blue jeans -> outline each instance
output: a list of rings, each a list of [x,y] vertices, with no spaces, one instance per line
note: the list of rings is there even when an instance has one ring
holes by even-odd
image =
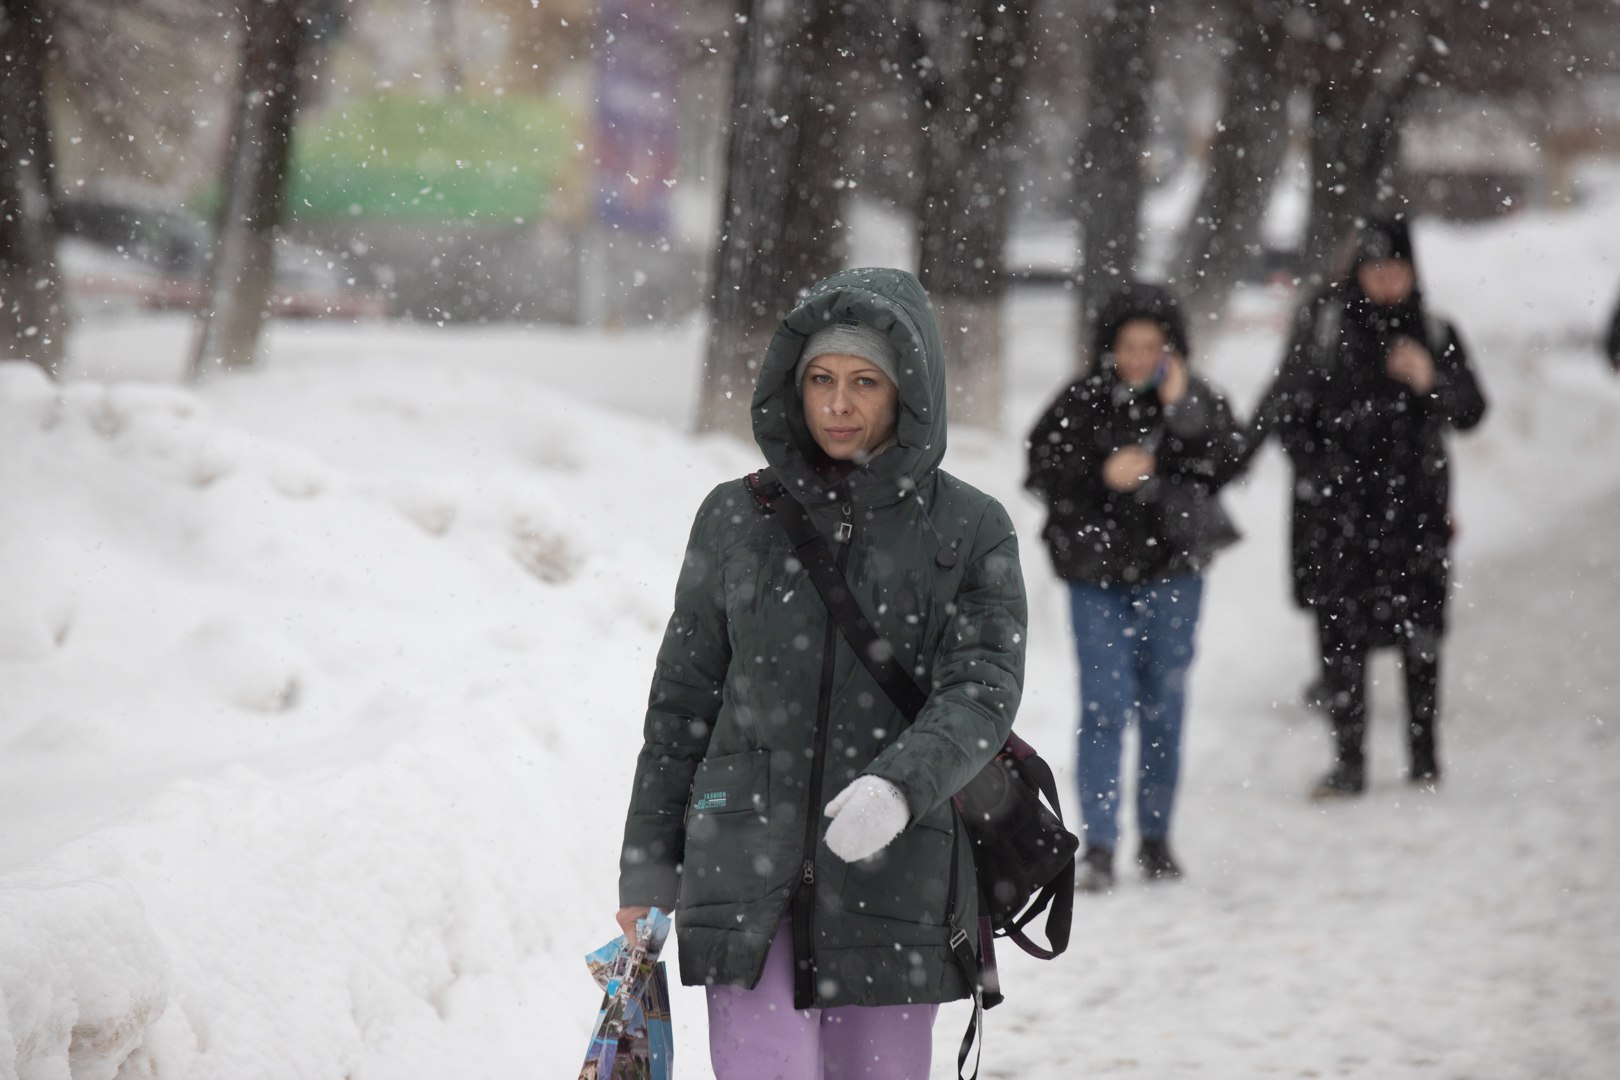
[[[1117,813],[1120,801],[1120,763],[1124,727],[1134,719],[1138,727],[1140,749],[1136,796],[1138,827],[1143,838],[1167,837],[1180,769],[1180,749],[1187,677],[1194,653],[1194,637],[1201,604],[1203,578],[1194,574],[1162,580],[1104,587],[1070,582],[1072,616],[1079,666],[1080,704],[1078,771],[1080,805],[1085,845],[1114,849],[1118,840]]]

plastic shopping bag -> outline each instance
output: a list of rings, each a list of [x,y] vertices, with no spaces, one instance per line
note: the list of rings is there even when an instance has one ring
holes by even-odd
[[[673,1040],[665,965],[657,959],[672,925],[669,916],[655,907],[645,918],[637,922],[634,942],[621,935],[586,956],[587,966],[604,993],[593,1036],[578,1080],[671,1080],[673,1073]]]

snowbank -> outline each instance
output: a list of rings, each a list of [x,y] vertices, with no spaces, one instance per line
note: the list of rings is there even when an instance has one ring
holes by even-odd
[[[227,1076],[460,1074],[468,1051],[446,1049],[443,1029],[501,1032],[475,1060],[499,1073],[535,1060],[508,1032],[542,1034],[573,990],[550,976],[611,924],[612,882],[597,867],[613,845],[644,689],[645,658],[625,666],[619,648],[651,657],[690,511],[736,446],[695,447],[684,437],[490,374],[469,382],[434,356],[350,365],[313,395],[296,365],[205,394],[143,383],[50,383],[27,365],[0,367],[0,490],[15,513],[0,541],[0,651],[7,687],[0,725],[5,750],[0,867],[27,866],[43,883],[0,874],[0,992],[16,1074],[0,1054],[0,1076],[59,1076],[71,1040],[73,1076],[111,1075],[136,1045],[125,1075]],[[656,486],[623,465],[662,462]]]

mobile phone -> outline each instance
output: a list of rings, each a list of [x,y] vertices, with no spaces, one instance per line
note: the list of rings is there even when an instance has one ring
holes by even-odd
[[[1152,373],[1145,379],[1133,386],[1134,390],[1140,391],[1151,390],[1156,388],[1163,383],[1169,372],[1169,361],[1167,355],[1161,355]]]

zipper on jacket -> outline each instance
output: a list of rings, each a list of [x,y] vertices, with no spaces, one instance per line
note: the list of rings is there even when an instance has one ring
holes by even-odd
[[[822,786],[838,635],[836,623],[829,610],[826,619],[822,670],[818,695],[811,767],[808,790],[803,864],[800,883],[791,900],[791,916],[795,962],[794,1008],[811,1009],[815,998],[816,976],[811,920],[814,907],[815,865],[820,815],[817,803]],[[840,575],[845,571],[853,532],[851,502],[842,503],[843,520],[838,527],[839,545],[835,562]]]

